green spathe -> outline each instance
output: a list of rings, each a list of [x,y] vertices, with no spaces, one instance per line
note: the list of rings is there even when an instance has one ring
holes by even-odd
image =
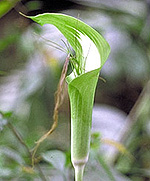
[[[86,156],[85,153],[88,154],[89,144],[92,115],[93,102],[94,98],[95,90],[99,74],[99,69],[97,69],[90,72],[85,73],[78,77],[73,80],[68,84],[68,88],[71,105],[71,118],[72,122],[71,129],[71,139],[72,149],[77,151],[73,151],[72,154],[72,158],[77,159],[78,159],[82,158]],[[88,143],[87,145],[87,141],[88,139]]]
[[[77,19],[70,16],[65,15],[56,13],[47,13],[39,15],[32,17],[28,17],[42,25],[47,24],[51,24],[57,27],[66,38],[74,50],[76,54],[76,58],[79,63],[79,65],[84,71],[80,72],[80,74],[76,74],[76,69],[70,75],[65,78],[68,84],[68,90],[70,99],[71,107],[71,156],[72,162],[75,168],[76,176],[76,181],[81,181],[83,173],[84,166],[88,159],[89,150],[90,142],[90,134],[92,118],[92,111],[93,105],[96,86],[98,80],[99,72],[106,60],[110,52],[110,48],[108,44],[105,40],[99,33],[89,26],[81,21]],[[88,43],[88,45],[85,44]],[[96,54],[96,56],[93,55]]]

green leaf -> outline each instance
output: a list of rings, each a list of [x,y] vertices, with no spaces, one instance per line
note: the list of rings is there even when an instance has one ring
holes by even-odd
[[[24,164],[24,161],[21,155],[16,151],[10,148],[4,147],[5,146],[2,147],[1,145],[0,150],[0,155],[5,156],[8,158],[13,160],[19,164],[22,165]]]
[[[12,173],[11,169],[5,168],[0,168],[0,174],[1,178],[5,178],[10,176]]]
[[[10,118],[13,114],[14,113],[10,111],[8,112],[4,112],[0,110],[0,114],[1,114],[3,118]]]
[[[4,15],[15,6],[18,1],[21,1],[19,0],[10,0],[12,1],[8,0],[2,0],[0,3],[0,17],[2,17]]]
[[[49,163],[50,163],[52,164],[54,168],[59,169],[61,171],[63,171],[65,167],[66,159],[66,157],[64,153],[60,151],[56,150],[52,150],[54,151],[49,151],[43,154],[42,155],[43,159]]]
[[[95,153],[95,157],[96,159],[100,164],[103,168],[107,174],[111,181],[115,181],[117,179],[115,179],[113,174],[110,168],[107,164],[103,157],[104,156],[99,155],[97,152],[93,152],[94,155]]]
[[[91,137],[90,148],[94,150],[98,150],[100,147],[100,137],[101,139],[100,135],[101,136],[99,132],[95,132],[91,134]]]

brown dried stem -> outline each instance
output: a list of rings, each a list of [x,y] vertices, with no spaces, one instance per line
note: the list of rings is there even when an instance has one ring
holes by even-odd
[[[49,131],[40,138],[36,143],[36,145],[33,150],[32,157],[32,165],[34,168],[34,160],[36,152],[41,143],[56,129],[58,122],[58,113],[59,109],[63,102],[64,96],[63,97],[64,84],[66,76],[69,60],[70,55],[68,55],[64,64],[61,75],[60,80],[58,84],[57,91],[55,93],[55,104],[53,116],[53,123]]]

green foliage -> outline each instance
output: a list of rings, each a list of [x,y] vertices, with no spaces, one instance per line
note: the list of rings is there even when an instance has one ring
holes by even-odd
[[[65,166],[66,161],[66,157],[64,153],[60,151],[56,150],[52,150],[54,151],[49,151],[45,153],[42,154],[43,159],[47,162],[51,164],[54,168],[59,170],[63,173]]]
[[[0,18],[4,15],[15,6],[18,1],[21,1],[19,0],[10,0],[12,1],[6,0],[2,0],[0,3]]]

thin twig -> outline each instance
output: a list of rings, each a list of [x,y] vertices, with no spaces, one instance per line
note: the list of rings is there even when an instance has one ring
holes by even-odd
[[[28,147],[24,141],[21,136],[18,132],[10,122],[9,121],[7,125],[9,128],[13,133],[21,144],[25,147],[27,152],[28,152],[29,156],[32,157],[32,155],[29,148]]]

